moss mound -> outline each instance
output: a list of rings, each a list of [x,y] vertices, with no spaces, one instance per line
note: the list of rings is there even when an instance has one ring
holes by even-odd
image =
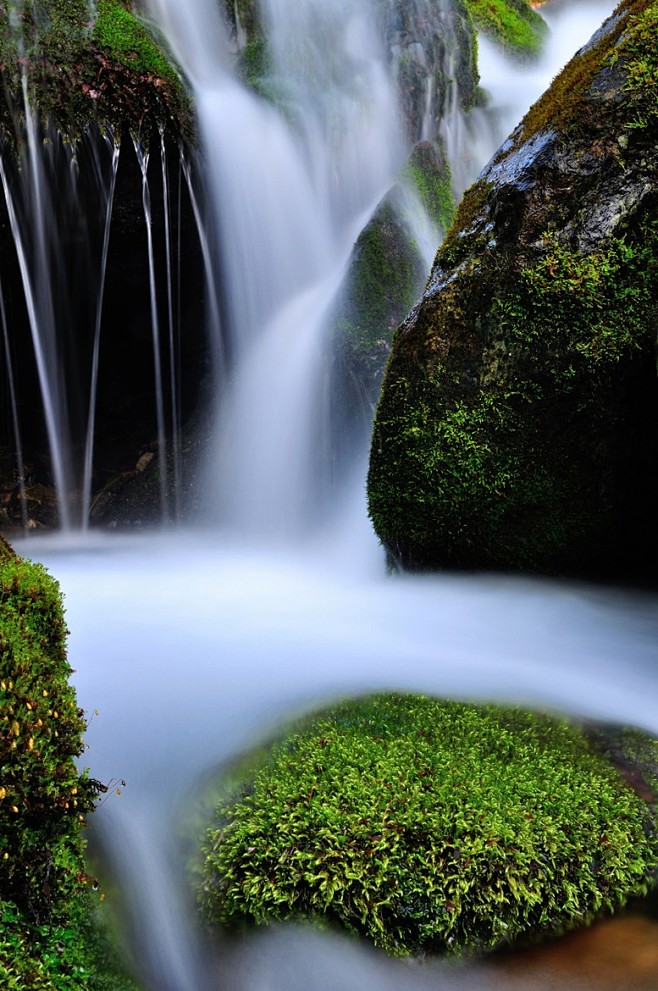
[[[65,652],[66,630],[58,586],[41,566],[18,558],[0,537],[0,984],[5,991],[85,991],[103,987],[96,965],[97,952],[89,938],[89,916],[95,909],[84,862],[83,825],[102,786],[76,767],[75,758],[82,754],[85,722],[69,680],[70,671]]]
[[[658,868],[658,838],[650,809],[590,746],[582,733],[565,721],[508,708],[469,705],[415,696],[382,695],[340,705],[300,726],[265,755],[217,810],[217,821],[208,832],[202,904],[208,920],[230,926],[302,917],[338,923],[395,955],[424,951],[450,953],[487,950],[525,935],[559,932],[583,925],[605,910],[612,911],[631,895],[645,893]]]

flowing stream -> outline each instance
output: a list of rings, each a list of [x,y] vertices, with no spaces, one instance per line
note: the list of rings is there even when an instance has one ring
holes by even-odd
[[[153,0],[151,7],[190,78],[201,116],[209,184],[219,190],[216,222],[221,244],[203,246],[206,259],[216,250],[225,272],[231,360],[230,388],[222,357],[216,446],[205,483],[212,496],[198,525],[159,535],[66,534],[17,542],[18,551],[44,562],[63,586],[78,700],[91,716],[84,762],[104,782],[127,782],[95,812],[91,836],[101,848],[115,911],[122,919],[128,957],[144,987],[156,991],[348,991],[505,988],[484,964],[396,963],[351,940],[294,927],[277,929],[235,945],[206,947],[196,932],[183,870],[183,850],[202,818],[203,776],[272,731],[282,719],[346,694],[393,688],[460,698],[509,701],[601,720],[628,722],[658,733],[658,601],[650,594],[504,576],[389,576],[365,515],[362,470],[335,502],[335,514],[308,527],[308,515],[324,330],[322,318],[346,266],[351,246],[404,158],[382,52],[370,31],[367,4],[268,1],[266,9],[289,110],[284,118],[244,89],[229,73],[225,33],[212,0],[190,0],[184,5]],[[611,7],[600,3],[547,14],[554,32],[547,59],[509,87],[520,72],[483,43],[482,69],[494,100],[470,169],[473,176],[574,49],[591,35]],[[324,61],[327,38],[337,39],[335,60]]]

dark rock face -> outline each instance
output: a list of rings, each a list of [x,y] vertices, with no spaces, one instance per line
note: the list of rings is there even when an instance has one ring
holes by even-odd
[[[653,519],[658,489],[657,387],[654,350],[658,309],[658,117],[655,94],[657,3],[628,1],[558,77],[547,94],[532,109],[465,196],[423,296],[397,332],[376,419],[369,476],[370,511],[376,529],[392,558],[410,568],[486,567],[643,578],[652,567],[657,544]]]
[[[400,106],[410,143],[436,138],[442,121],[455,105],[467,112],[473,105],[477,94],[478,79],[475,32],[466,5],[449,4],[428,0],[413,0],[389,6],[386,19],[386,35],[398,89]]]
[[[204,328],[204,270],[194,212],[185,178],[193,155],[194,128],[191,108],[175,66],[121,0],[99,0],[96,20],[90,24],[87,2],[52,0],[47,14],[27,11],[17,20],[0,10],[0,70],[5,98],[0,109],[0,153],[4,190],[0,190],[0,393],[6,405],[0,432],[0,525],[57,526],[52,430],[46,431],[46,405],[52,403],[64,450],[72,522],[81,522],[79,504],[90,412],[94,415],[93,494],[131,470],[146,451],[158,452],[154,340],[157,335],[169,439],[173,431],[174,408],[179,433],[197,407],[208,360]],[[154,290],[151,294],[148,237],[143,175],[132,141],[136,136],[146,169],[153,252]],[[157,480],[154,497],[130,508],[131,517],[150,522],[161,517]],[[101,277],[113,154],[118,154],[104,281]],[[99,318],[97,395],[91,400],[96,324]],[[43,359],[38,359],[33,323],[39,324]],[[154,334],[153,305],[158,315],[158,334]],[[28,100],[23,98],[22,67]]]

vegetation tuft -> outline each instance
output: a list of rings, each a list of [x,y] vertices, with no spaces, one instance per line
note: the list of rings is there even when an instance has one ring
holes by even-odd
[[[624,904],[631,895],[645,893],[658,874],[658,834],[649,808],[590,746],[583,734],[563,720],[510,708],[471,705],[392,693],[344,703],[302,724],[271,749],[218,806],[216,820],[207,835],[202,906],[208,921],[231,927],[302,918],[340,925],[395,955],[423,952],[455,953],[486,950],[522,937],[572,929]]]

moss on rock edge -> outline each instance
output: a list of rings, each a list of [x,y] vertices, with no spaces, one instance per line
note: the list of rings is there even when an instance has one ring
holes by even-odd
[[[217,821],[208,833],[202,906],[209,921],[234,927],[277,920],[306,918],[338,924],[394,954],[485,950],[519,938],[568,930],[591,921],[598,913],[621,906],[631,894],[646,892],[658,869],[658,835],[648,807],[567,721],[504,707],[470,705],[415,696],[382,695],[343,704],[306,721],[267,753],[217,810]]]

